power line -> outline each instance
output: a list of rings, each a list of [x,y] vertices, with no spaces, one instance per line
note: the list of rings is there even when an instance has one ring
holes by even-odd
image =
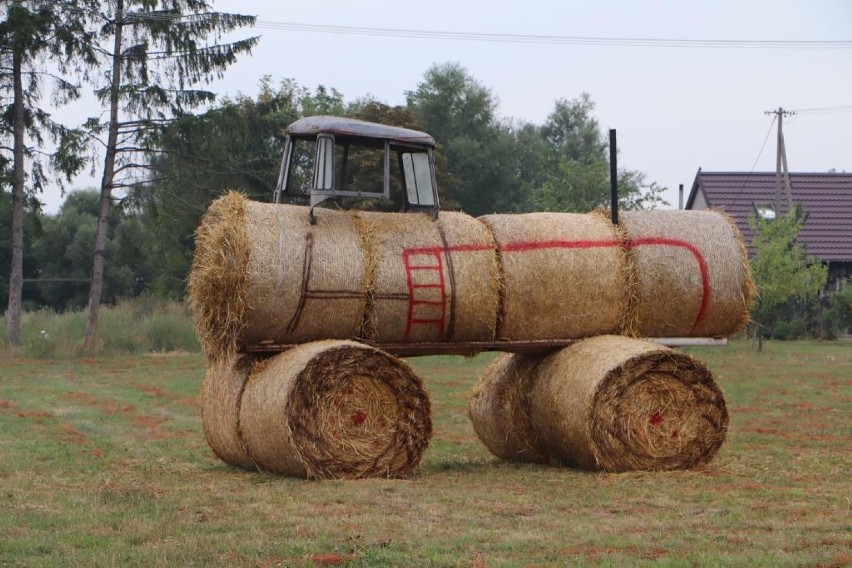
[[[820,107],[799,109],[795,109],[791,112],[798,113],[820,113],[843,112],[848,112],[852,111],[852,105],[841,105],[843,106],[825,107]]]
[[[852,49],[852,40],[753,40],[719,39],[655,38],[519,34],[515,34],[425,30],[396,28],[385,28],[267,21],[257,20],[254,27],[276,30],[344,35],[360,35],[378,37],[394,37],[424,39],[437,39],[505,43],[581,45],[624,47],[701,48],[726,49]]]
[[[737,204],[742,196],[744,190],[753,174],[755,169],[766,146],[778,116],[774,115],[774,113],[764,140],[749,172],[741,186],[737,191],[732,201],[732,205]]]

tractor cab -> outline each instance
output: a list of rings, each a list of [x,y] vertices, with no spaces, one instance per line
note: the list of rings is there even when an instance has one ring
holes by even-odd
[[[309,205],[311,218],[314,223],[313,208],[327,201],[332,201],[341,208],[358,207],[376,210],[426,211],[437,217],[439,207],[433,153],[435,142],[432,136],[423,132],[348,118],[331,116],[313,116],[298,120],[287,127],[284,154],[273,202]]]

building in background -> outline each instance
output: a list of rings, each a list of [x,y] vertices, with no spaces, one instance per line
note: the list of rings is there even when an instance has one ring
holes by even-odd
[[[838,288],[844,279],[852,278],[852,173],[790,173],[791,198],[793,203],[803,206],[807,214],[806,222],[799,236],[799,242],[805,246],[808,253],[829,266],[829,288]],[[787,213],[787,197],[783,187],[780,211],[776,211],[776,172],[706,172],[699,169],[694,180],[685,208],[696,210],[709,209],[722,210],[733,217],[747,244],[751,245],[753,233],[748,223],[749,217],[757,215],[769,220]]]

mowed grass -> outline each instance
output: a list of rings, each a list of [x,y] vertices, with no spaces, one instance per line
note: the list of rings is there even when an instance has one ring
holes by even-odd
[[[212,456],[201,430],[199,395],[205,364],[200,354],[181,354],[66,360],[0,359],[0,566],[444,566],[685,565],[840,566],[852,563],[852,463],[852,343],[771,342],[759,353],[744,341],[726,347],[692,351],[708,363],[727,396],[731,420],[728,440],[713,462],[695,471],[613,474],[499,462],[478,442],[466,414],[467,395],[492,354],[474,358],[436,357],[409,360],[430,386],[436,434],[419,470],[408,480],[308,481],[233,469]]]

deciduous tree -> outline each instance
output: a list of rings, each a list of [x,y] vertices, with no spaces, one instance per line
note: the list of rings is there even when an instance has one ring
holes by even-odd
[[[826,266],[807,254],[805,247],[798,242],[798,236],[807,219],[805,210],[799,206],[794,206],[789,215],[773,219],[767,219],[752,217],[749,221],[751,227],[755,232],[752,242],[755,254],[751,261],[752,273],[758,288],[758,296],[753,309],[752,316],[771,335],[777,320],[777,311],[790,302],[803,301],[818,295],[826,285],[828,271]]]

